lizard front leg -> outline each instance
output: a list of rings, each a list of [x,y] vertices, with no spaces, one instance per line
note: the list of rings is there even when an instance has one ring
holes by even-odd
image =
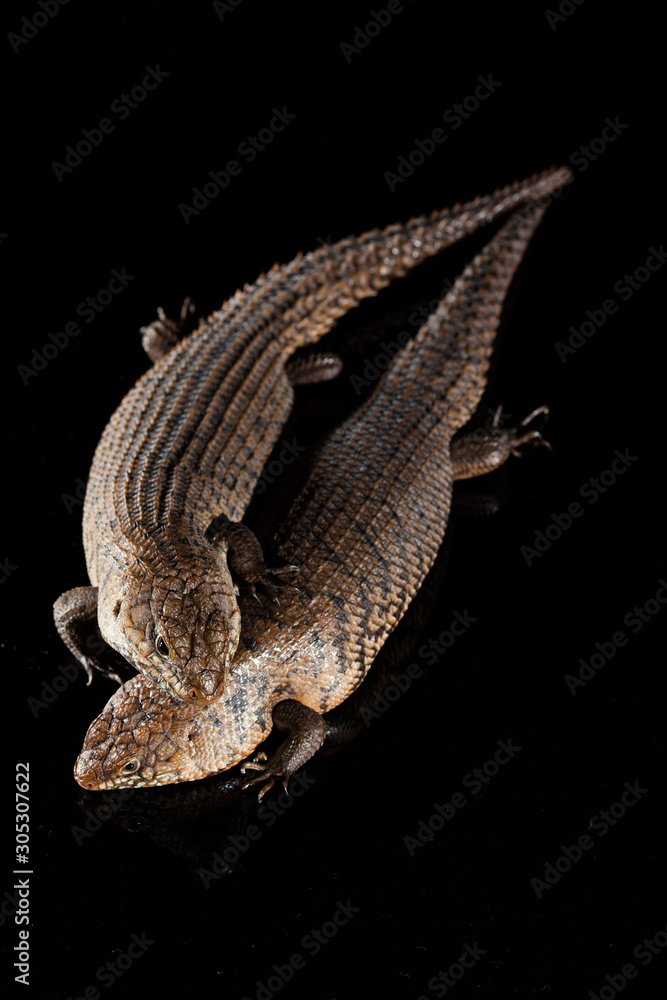
[[[72,654],[85,668],[88,678],[87,684],[90,685],[93,677],[93,668],[121,684],[122,680],[116,673],[105,666],[96,654],[103,641],[91,632],[91,626],[97,624],[98,604],[98,588],[90,586],[83,586],[66,591],[55,602],[53,610],[56,627],[59,634]]]
[[[280,779],[286,789],[290,777],[310,759],[322,745],[327,734],[327,724],[319,713],[295,700],[285,700],[277,704],[273,710],[273,725],[280,731],[288,734],[287,738],[269,759],[261,752],[252,760],[242,765],[240,770],[244,773],[248,770],[259,771],[257,775],[245,783],[244,788],[260,785],[258,797],[259,802],[273,785],[276,779]]]
[[[224,515],[218,515],[206,531],[206,537],[217,550],[225,549],[229,569],[233,577],[247,585],[251,593],[256,597],[256,585],[260,584],[277,604],[278,587],[270,577],[288,575],[295,572],[296,567],[290,565],[286,566],[271,567],[266,564],[261,544],[253,531],[241,522],[233,522]]]
[[[451,455],[455,480],[473,478],[493,471],[505,463],[511,455],[520,456],[520,447],[527,443],[551,447],[537,429],[526,430],[527,426],[539,415],[548,415],[548,408],[544,405],[534,410],[516,427],[504,430],[498,427],[501,411],[501,407],[497,409],[490,431],[478,429],[468,433],[453,441],[451,447]]]

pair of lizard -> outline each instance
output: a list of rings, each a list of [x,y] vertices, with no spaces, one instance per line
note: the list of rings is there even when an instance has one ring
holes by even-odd
[[[89,730],[74,775],[87,788],[161,784],[192,779],[223,770],[248,757],[275,725],[290,736],[270,761],[252,761],[265,790],[277,776],[285,779],[316,751],[327,734],[323,716],[356,688],[431,567],[446,528],[453,479],[479,475],[499,465],[537,432],[520,429],[451,441],[475,410],[483,389],[506,289],[549,200],[571,178],[567,170],[554,170],[469,204],[329,246],[274,270],[236,295],[193,334],[171,347],[175,331],[162,320],[146,333],[158,362],[132,389],[108,424],[96,453],[84,505],[84,539],[91,587],[69,592],[56,603],[56,622],[69,647],[91,668],[78,628],[96,613],[104,639],[144,673],[122,686]],[[255,538],[238,520],[289,411],[293,395],[284,364],[296,348],[319,340],[344,312],[457,239],[513,210],[507,222],[464,272],[413,341],[397,355],[367,403],[329,437],[281,533],[277,555],[299,571],[299,591],[282,591],[280,605],[267,610],[238,591],[230,575],[250,582],[267,579],[268,571]]]

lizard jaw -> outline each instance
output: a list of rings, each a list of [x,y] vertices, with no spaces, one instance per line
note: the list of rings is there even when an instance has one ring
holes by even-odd
[[[146,658],[142,658],[142,662],[140,666],[141,672],[168,694],[182,701],[208,703],[215,700],[219,693],[224,675],[223,670],[209,668],[201,672],[196,682],[190,677],[184,676],[183,672],[175,669],[167,663],[162,662],[159,667]]]

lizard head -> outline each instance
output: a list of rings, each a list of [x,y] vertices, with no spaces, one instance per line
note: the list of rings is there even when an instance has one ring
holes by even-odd
[[[119,688],[89,728],[74,768],[75,780],[84,788],[91,790],[162,785],[200,779],[228,769],[246,758],[271,731],[273,700],[268,696],[269,680],[265,671],[250,659],[246,666],[234,672],[227,681],[228,688],[215,705],[207,706],[177,700],[140,673]],[[252,701],[261,703],[251,710]]]
[[[162,785],[204,777],[206,772],[195,758],[196,741],[207,710],[174,699],[166,692],[139,675],[124,684],[111,699],[89,728],[74,768],[74,776],[78,784],[89,790]]]
[[[183,701],[205,703],[212,702],[218,697],[239,641],[241,620],[233,585],[229,577],[228,585],[216,562],[215,571],[196,584],[165,573],[155,574],[135,587],[126,587],[124,594],[106,600],[100,617],[104,638],[138,669],[168,693]]]

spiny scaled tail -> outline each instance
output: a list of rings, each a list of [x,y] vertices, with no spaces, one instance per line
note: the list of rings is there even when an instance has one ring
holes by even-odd
[[[394,359],[367,402],[331,434],[315,462],[310,477],[280,534],[281,557],[301,564],[315,591],[331,584],[332,565],[354,576],[364,564],[375,566],[374,577],[385,567],[389,580],[405,556],[406,540],[419,535],[421,556],[410,563],[408,577],[415,588],[435,556],[444,527],[451,488],[448,445],[454,433],[471,418],[483,391],[494,339],[507,289],[545,209],[533,206],[524,213],[514,214],[457,279],[454,286],[414,339]],[[369,563],[369,540],[357,525],[370,526],[379,561]]]
[[[340,650],[341,670],[347,665],[346,680],[350,689],[359,681],[394,625],[398,622],[434,562],[446,528],[453,482],[450,443],[453,433],[467,421],[478,404],[485,382],[492,346],[508,287],[545,208],[531,206],[525,213],[514,213],[483,251],[477,255],[415,339],[396,356],[367,403],[332,433],[316,459],[311,475],[280,534],[280,557],[301,566],[300,580],[324,606],[331,605],[328,630],[332,649]],[[341,700],[332,690],[330,708]]]
[[[283,273],[283,279],[300,277],[303,293],[283,315],[285,327],[279,335],[287,354],[302,345],[316,342],[334,325],[335,321],[364,299],[373,295],[396,279],[406,274],[418,264],[507,213],[523,206],[546,205],[573,179],[569,168],[555,168],[508,186],[489,195],[479,197],[470,202],[378,230],[368,232],[359,237],[351,237],[316,251],[276,272]]]
[[[424,410],[435,408],[445,415],[450,436],[471,418],[484,390],[494,342],[507,292],[528,245],[547,208],[531,204],[512,215],[494,237],[463,271],[448,294],[424,324],[417,335],[396,358],[367,405],[372,405],[376,395],[390,408],[398,424],[402,421],[401,406],[408,412],[410,398],[420,401]]]

